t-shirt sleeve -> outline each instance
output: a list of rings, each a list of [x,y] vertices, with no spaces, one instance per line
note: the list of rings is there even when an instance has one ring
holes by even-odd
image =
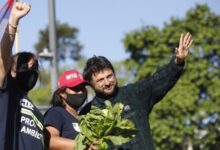
[[[63,127],[62,128],[63,123],[61,122],[63,122],[63,118],[61,113],[57,110],[53,108],[52,108],[45,114],[44,119],[44,124],[45,128],[47,126],[51,126],[55,128],[59,131],[61,132]]]

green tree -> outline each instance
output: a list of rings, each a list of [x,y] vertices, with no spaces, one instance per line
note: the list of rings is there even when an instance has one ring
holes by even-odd
[[[29,95],[30,99],[32,99],[34,104],[38,106],[41,105],[49,105],[50,101],[52,97],[51,94],[51,90],[50,85],[46,85],[48,86],[37,87],[30,91]]]
[[[183,19],[173,18],[167,23],[165,23],[164,28],[160,30],[156,27],[152,26],[143,27],[140,29],[127,34],[123,41],[127,52],[130,53],[130,59],[126,61],[127,67],[136,71],[134,74],[137,80],[143,79],[151,75],[155,70],[155,69],[168,62],[172,53],[174,52],[174,48],[178,46],[179,37],[182,32],[191,32],[194,40],[190,55],[187,59],[185,66],[186,68],[183,74],[175,86],[164,98],[160,103],[155,106],[151,114],[151,124],[152,132],[155,143],[156,149],[161,150],[180,149],[184,150],[190,148],[197,150],[217,150],[220,146],[220,107],[220,92],[218,92],[220,85],[220,22],[220,17],[212,12],[207,5],[198,5],[194,8],[189,10]]]
[[[77,61],[82,58],[81,54],[80,53],[82,49],[82,45],[79,42],[77,38],[79,32],[77,28],[73,27],[72,27],[66,23],[61,23],[57,22],[56,26],[57,42],[57,51],[56,49],[57,59],[58,63],[65,60],[69,59]],[[29,96],[33,99],[35,104],[40,105],[45,105],[49,104],[51,97],[51,91],[50,84],[51,86],[50,79],[50,73],[48,67],[46,68],[42,68],[45,66],[41,65],[40,78],[38,84],[35,89],[32,90],[29,94]],[[38,54],[44,50],[45,48],[49,48],[49,34],[48,25],[46,28],[40,31],[39,32],[39,40],[35,45],[35,50],[37,54]],[[65,70],[66,66],[62,66],[59,72],[62,72],[62,70]],[[40,59],[42,64],[44,63],[43,59]]]
[[[78,60],[81,58],[81,54],[80,53],[82,49],[82,45],[79,42],[77,38],[79,32],[77,28],[73,27],[72,27],[66,23],[61,23],[57,22],[56,26],[57,40],[57,54],[58,62],[63,61],[65,61],[69,56],[69,58],[74,60]],[[45,48],[49,48],[49,34],[48,25],[47,27],[39,32],[39,40],[34,46],[37,53],[38,53],[42,52]]]

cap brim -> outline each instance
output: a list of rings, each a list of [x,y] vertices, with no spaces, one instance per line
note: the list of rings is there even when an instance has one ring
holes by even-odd
[[[86,84],[84,85],[88,85],[90,84],[86,81],[77,81],[79,82],[72,83],[72,82],[66,85],[66,87],[77,87],[75,86]]]

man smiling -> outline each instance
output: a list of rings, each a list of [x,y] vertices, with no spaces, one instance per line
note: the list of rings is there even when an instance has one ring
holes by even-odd
[[[188,56],[189,50],[192,43],[191,34],[187,33],[188,34],[181,34],[179,43],[179,47],[175,51],[175,56],[171,59],[170,63],[165,66],[150,77],[136,83],[126,85],[126,86],[118,87],[117,80],[114,69],[112,65],[109,60],[102,56],[95,56],[89,59],[84,70],[83,74],[84,78],[88,81],[94,90],[96,94],[93,100],[85,107],[84,111],[89,111],[91,105],[93,105],[103,109],[105,100],[110,100],[113,105],[117,102],[122,102],[125,106],[123,110],[123,117],[131,120],[135,123],[136,127],[139,131],[135,138],[130,142],[125,144],[121,147],[113,147],[110,149],[131,150],[153,150],[154,148],[153,142],[150,129],[149,120],[149,115],[154,105],[155,104],[160,101],[175,84],[179,78],[183,70],[185,58]]]

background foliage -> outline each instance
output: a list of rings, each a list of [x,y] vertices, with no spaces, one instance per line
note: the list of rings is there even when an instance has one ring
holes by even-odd
[[[56,25],[57,46],[57,57],[58,62],[63,61],[64,61],[68,58],[74,60],[78,60],[82,57],[80,53],[82,49],[82,46],[78,40],[78,32],[79,32],[77,28],[73,27],[66,23],[61,23],[57,22]],[[40,31],[39,32],[39,41],[34,45],[37,54],[38,54],[44,50],[45,48],[49,49],[49,34],[48,25],[46,28]]]

